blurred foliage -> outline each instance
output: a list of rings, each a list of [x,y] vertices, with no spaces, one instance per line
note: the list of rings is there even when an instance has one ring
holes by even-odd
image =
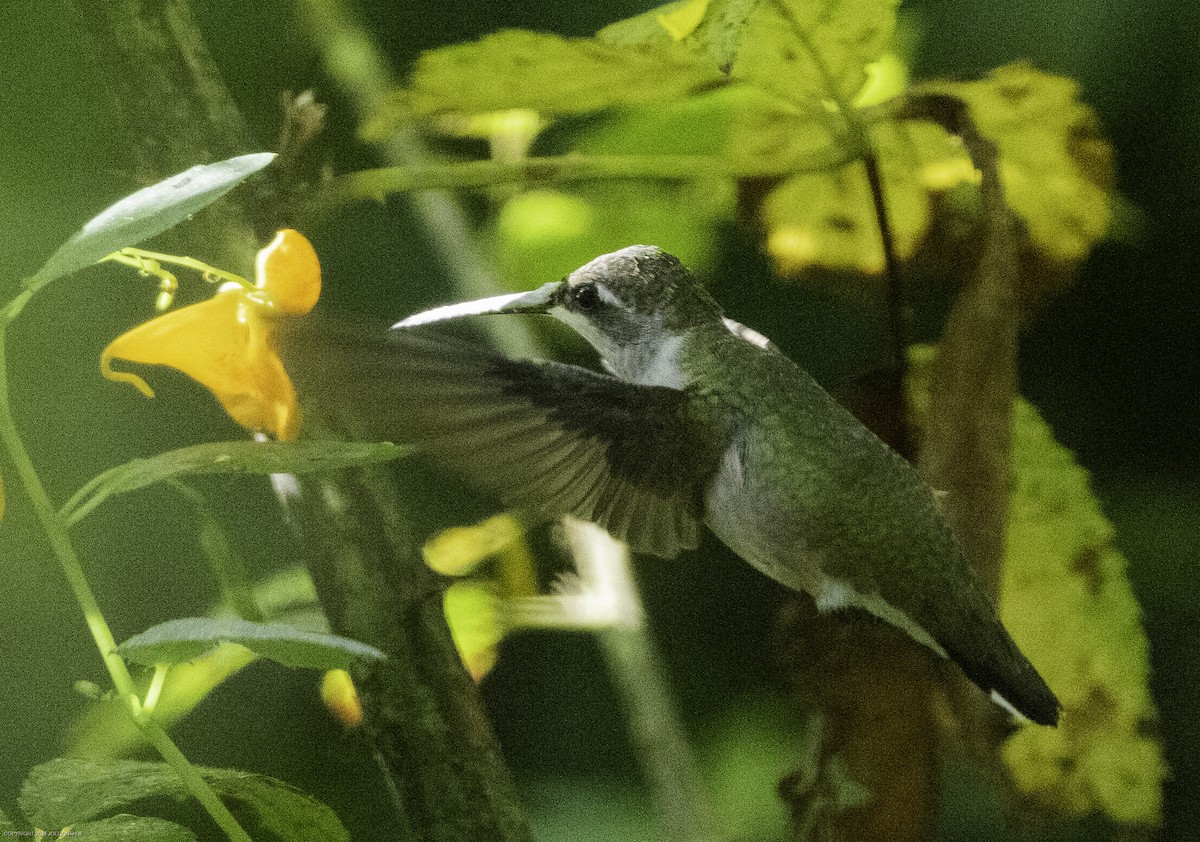
[[[1016,405],[1014,436],[1014,490],[1002,595],[1002,616],[1018,641],[1046,672],[1065,708],[1061,729],[1023,729],[1005,746],[1005,757],[1019,786],[1071,816],[1098,810],[1119,823],[1155,825],[1162,823],[1162,783],[1169,774],[1157,736],[1158,715],[1149,689],[1149,645],[1128,575],[1128,562],[1115,545],[1113,529],[1094,498],[1087,472],[1057,442],[1035,408],[1023,400]]]
[[[1011,499],[1000,602],[1001,616],[1014,639],[1041,671],[1064,705],[1059,728],[1021,728],[1004,745],[1003,756],[1019,788],[1067,817],[1099,812],[1119,824],[1156,826],[1162,823],[1162,784],[1169,773],[1155,732],[1158,715],[1149,688],[1149,645],[1128,575],[1128,562],[1114,544],[1113,529],[1098,507],[1086,472],[1060,444],[1032,404],[1019,398],[1014,407]],[[936,350],[928,345],[912,348],[911,401],[918,425],[926,410],[927,378]]]
[[[137,805],[149,797],[164,795],[178,797],[186,792],[178,776],[167,764],[130,761],[102,761],[61,758],[41,765],[32,770],[22,788],[19,800],[21,810],[33,827],[45,829],[76,828],[82,823],[115,810]],[[286,783],[269,777],[222,769],[201,769],[201,773],[234,808],[259,837],[293,840],[297,842],[339,842],[351,838],[331,809]]]
[[[778,273],[793,278],[814,267],[877,275],[885,268],[872,199],[858,154],[869,147],[878,158],[898,255],[903,259],[966,247],[978,212],[971,201],[978,176],[956,139],[931,123],[894,119],[888,101],[903,94],[907,71],[894,41],[895,13],[893,2],[836,3],[830,14],[817,18],[807,4],[726,2],[675,4],[605,28],[592,40],[511,31],[425,53],[391,102],[367,123],[366,135],[376,139],[415,121],[433,134],[475,136],[487,125],[493,150],[527,147],[532,132],[550,130],[547,145],[571,156],[698,155],[690,186],[600,184],[499,198],[497,251],[510,276],[549,278],[595,254],[635,241],[655,242],[702,269],[716,226],[739,215],[758,224]],[[1014,63],[979,81],[922,83],[915,90],[950,94],[965,99],[982,131],[1001,148],[1003,180],[1013,208],[1026,224],[1030,249],[1060,270],[1051,276],[1058,282],[1109,232],[1113,194],[1112,153],[1073,81]],[[710,68],[713,49],[726,59],[729,77],[695,76],[696,68]],[[638,84],[631,84],[611,67],[617,56],[638,69]],[[553,131],[562,116],[595,114],[597,121]],[[734,204],[729,175],[741,182],[739,203]],[[497,118],[506,112],[527,115],[516,123]],[[503,142],[516,124],[521,144]],[[542,235],[540,250],[532,246],[530,229]]]
[[[1163,355],[1181,349],[1188,282],[1180,251],[1190,242],[1194,98],[1171,33],[1192,31],[1173,17],[1183,3],[1152,10],[1103,2],[1056,7],[954,3],[917,5],[928,24],[922,51],[886,46],[865,72],[873,78],[904,77],[908,65],[958,76],[1030,54],[1052,73],[1012,64],[980,82],[934,84],[965,98],[1004,154],[1006,184],[1039,258],[1075,266],[1111,225],[1111,155],[1069,75],[1080,75],[1128,159],[1125,186],[1151,211],[1142,251],[1105,249],[1087,265],[1089,280],[1034,326],[1028,370],[1055,427],[1110,488],[1114,471],[1185,470],[1196,393]],[[451,154],[474,148],[464,138],[488,137],[494,154],[704,154],[721,164],[696,178],[490,188],[482,224],[511,283],[555,277],[599,253],[634,242],[656,242],[713,274],[730,272],[727,220],[754,221],[777,269],[796,279],[813,278],[812,266],[877,271],[876,242],[856,171],[790,173],[825,166],[836,143],[826,108],[800,108],[765,81],[709,86],[710,68],[737,65],[736,25],[756,4],[694,0],[667,5],[598,39],[547,35],[548,56],[588,52],[593,72],[605,79],[613,55],[639,49],[640,67],[669,68],[623,95],[589,81],[589,98],[610,97],[602,111],[581,114],[542,106],[482,129],[426,100],[428,129]],[[1120,821],[1149,822],[1155,815],[1162,762],[1154,740],[1136,729],[1153,716],[1145,695],[1145,644],[1112,541],[1079,469],[1051,439],[1031,407],[1020,404],[1018,498],[1040,503],[1027,523],[1014,512],[1014,544],[1050,553],[1065,576],[1057,593],[1079,631],[1063,644],[1004,609],[1037,663],[1052,663],[1079,706],[1058,735],[1023,730],[1008,747],[1020,781],[1059,810],[1102,809]],[[92,382],[96,352],[122,325],[144,317],[147,296],[109,271],[94,270],[50,291],[13,338],[29,350],[14,362],[14,401],[56,499],[113,462],[236,433],[210,402],[166,378],[157,409],[178,424],[149,423],[142,408]],[[7,66],[22,82],[6,110],[3,221],[11,234],[4,282],[22,277],[96,206],[128,189],[121,131],[105,108],[73,22],[53,3],[31,15],[16,4],[0,29]],[[611,706],[605,694],[537,705],[518,689],[556,671],[554,686],[570,686],[578,661],[531,647],[503,659],[486,688],[511,743],[544,739],[548,723],[579,740],[557,754],[589,758],[589,777],[567,781],[556,764],[523,769],[542,838],[653,838],[645,800],[599,776],[629,774],[612,732],[592,727]],[[12,622],[0,704],[23,739],[10,741],[2,771],[7,785],[54,748],[57,732],[85,702],[63,690],[78,676],[96,676],[79,623],[64,620],[64,594],[5,461],[9,495],[2,549]],[[211,756],[248,758],[331,792],[325,799],[378,835],[376,792],[361,784],[368,760],[310,710],[312,741],[291,739],[305,691],[275,695],[278,674],[253,672],[207,702],[204,725],[177,723]],[[188,514],[166,494],[117,501],[79,531],[118,628],[135,629],[180,612],[203,611],[210,596]],[[1167,823],[1191,831],[1195,754],[1194,605],[1183,598],[1191,570],[1170,531],[1194,515],[1168,486],[1121,523],[1152,615],[1167,749],[1182,760]],[[972,170],[938,129],[883,120],[869,134],[881,157],[903,253],[920,256],[929,238],[951,227],[969,247],[974,195]],[[269,138],[280,90],[322,82],[286,4],[197,3],[215,53],[254,124]],[[401,302],[443,295],[440,271],[406,232],[410,220],[392,207],[382,214],[354,209],[331,222],[319,244],[343,289],[378,284],[369,306],[396,317]],[[762,613],[730,581],[718,558],[671,569],[669,590],[713,609],[714,629],[677,631],[665,616],[656,622],[684,655],[708,644],[703,660],[676,669],[691,698],[728,707],[735,727],[748,703],[722,693],[756,678],[721,679],[719,669],[753,669],[754,642],[713,645],[711,636],[745,633],[729,615]],[[555,27],[578,35],[633,5],[415,7],[406,15],[367,3],[381,38],[400,62],[420,49],[509,27],[494,44],[534,42],[510,27]],[[262,485],[229,483],[210,495],[257,578],[292,561],[263,515]],[[250,658],[243,649],[224,647],[169,672],[153,715],[173,723]],[[111,699],[87,707],[78,752],[120,755],[136,749],[128,718]],[[730,786],[765,776],[761,756],[779,757],[772,735],[739,733],[726,739]],[[770,290],[742,245],[735,286],[741,301],[770,300],[789,313],[803,292]],[[839,351],[812,324],[799,322],[778,339],[820,360]],[[361,154],[344,143],[334,100],[330,157],[337,167],[361,165]],[[857,71],[840,88],[870,123],[878,116]],[[495,593],[487,567],[459,584]],[[311,584],[303,574],[298,603],[313,620]],[[498,627],[487,620],[478,649],[489,652]],[[257,682],[271,684],[267,704],[250,698]],[[856,307],[823,299],[820,305],[840,315]],[[714,9],[727,26],[708,34]],[[1164,148],[1176,150],[1170,164],[1155,165]],[[1100,621],[1116,618],[1123,632],[1115,636]],[[397,122],[412,116],[401,94]],[[865,4],[878,21],[887,4]],[[281,616],[257,595],[267,617]],[[241,727],[255,715],[255,735]]]
[[[933,82],[920,85],[921,90],[950,94],[966,101],[981,131],[996,143],[1001,157],[1001,170],[1007,202],[1024,222],[1033,246],[1049,261],[1071,265],[1078,264],[1109,231],[1112,215],[1112,195],[1115,178],[1112,146],[1101,134],[1095,110],[1079,101],[1080,89],[1075,81],[1046,73],[1023,62],[1001,67],[979,82]]]
[[[473,44],[451,46],[423,54],[412,71],[411,88],[403,100],[416,116],[430,117],[442,114],[472,114],[528,107],[553,115],[584,113],[622,105],[632,105],[670,99],[717,83],[722,78],[718,69],[686,49],[654,51],[609,44],[593,39],[566,39],[556,35],[512,30],[490,35]]]

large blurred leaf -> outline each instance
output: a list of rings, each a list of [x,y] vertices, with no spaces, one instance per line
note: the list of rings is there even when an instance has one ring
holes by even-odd
[[[1000,67],[981,80],[966,82],[933,81],[919,86],[920,91],[946,93],[966,101],[981,132],[996,143],[1000,154],[1001,174],[1008,203],[1024,221],[1033,245],[1045,260],[1073,265],[1084,258],[1096,242],[1106,236],[1111,220],[1114,176],[1113,151],[1100,134],[1098,120],[1093,110],[1079,100],[1079,85],[1070,79],[1045,73],[1024,62]]]
[[[598,38],[610,43],[626,45],[641,44],[665,44],[672,40],[685,42],[706,53],[712,63],[724,73],[728,73],[736,58],[742,42],[743,29],[747,19],[757,5],[770,5],[759,0],[680,0],[656,8],[637,16],[607,26],[598,33]]]
[[[881,58],[890,45],[895,26],[895,10],[899,0],[833,0],[829,2],[814,0],[776,0],[759,4],[748,17],[741,35],[742,47],[733,66],[733,77],[751,82],[792,102],[819,104],[827,100],[850,103],[867,80],[867,66]]]
[[[1115,544],[1113,528],[1101,511],[1091,489],[1088,474],[1054,438],[1050,429],[1031,404],[1018,400],[1014,416],[1013,491],[1001,601],[1002,618],[1021,647],[1039,668],[1064,704],[1060,729],[1029,728],[1019,731],[1004,747],[1004,756],[1019,787],[1069,814],[1084,815],[1097,810],[1120,823],[1154,825],[1161,823],[1161,786],[1167,771],[1159,744],[1154,737],[1157,714],[1149,689],[1149,645],[1128,575],[1128,562]]]
[[[82,822],[125,807],[150,796],[186,797],[187,792],[176,772],[165,763],[84,760],[71,758],[59,758],[35,767],[23,785],[18,799],[21,810],[35,827],[60,828]],[[294,842],[348,842],[349,835],[336,816],[326,805],[286,783],[266,776],[233,770],[198,767],[198,771],[253,835],[257,830]]]
[[[192,831],[176,823],[157,818],[121,814],[108,818],[76,824],[70,827],[69,836],[77,836],[92,842],[194,842],[198,838]]]
[[[106,209],[83,226],[81,230],[59,248],[29,281],[31,287],[37,288],[57,278],[92,264],[111,253],[167,230],[214,202],[250,175],[268,165],[275,157],[274,153],[256,153],[236,157],[216,163],[196,166],[128,196]]]
[[[814,266],[879,275],[884,269],[884,254],[869,184],[862,163],[856,162],[836,170],[796,174],[782,181],[768,193],[759,212],[767,234],[767,250],[780,274],[792,277]],[[894,246],[900,259],[907,259],[916,251],[932,222],[932,197],[963,179],[970,179],[976,172],[957,141],[933,123],[880,123],[869,134],[877,155]]]
[[[569,39],[557,35],[508,29],[485,37],[478,41],[441,48],[422,54],[410,79],[409,101],[414,112],[423,116],[447,112],[477,113],[527,107],[550,114],[586,113],[618,105],[637,104],[671,99],[719,82],[722,76],[711,65],[684,48],[654,49],[613,45],[586,38]]]
[[[65,503],[61,513],[69,525],[74,525],[109,497],[136,490],[163,480],[187,474],[222,474],[227,473],[266,474],[285,473],[298,474],[352,467],[395,459],[406,451],[390,443],[359,443],[328,441],[288,442],[239,440],[235,441],[209,443],[182,448],[143,459],[136,459],[106,471],[91,480]]]
[[[973,82],[929,82],[917,90],[949,94],[966,101],[982,134],[997,145],[1007,202],[1022,220],[1035,255],[1050,265],[1070,269],[1108,232],[1113,199],[1110,145],[1098,135],[1094,113],[1078,100],[1076,83],[1020,64],[998,69],[986,79]],[[975,237],[978,175],[957,140],[935,125],[918,121],[890,121],[873,126],[870,137],[880,163],[897,252],[902,259],[911,257],[931,230],[947,238],[934,243],[946,255],[954,247],[973,257],[974,248],[953,239]],[[777,271],[791,276],[813,266],[878,273],[883,265],[878,229],[862,169],[856,166],[839,171],[801,173],[783,181],[767,195],[760,211]],[[788,118],[781,115],[746,128],[766,142],[775,130],[787,137]],[[1042,291],[1025,286],[1025,295]],[[1045,283],[1053,283],[1058,276],[1049,274]]]
[[[379,660],[385,657],[384,653],[369,645],[335,635],[315,633],[280,624],[260,624],[234,618],[193,617],[168,621],[154,626],[119,645],[116,650],[124,657],[145,665],[188,662],[208,652],[221,643],[237,643],[259,655],[289,667],[302,667],[322,669],[347,668],[356,660]]]
[[[1167,772],[1160,745],[1153,736],[1157,714],[1150,694],[1148,641],[1128,576],[1128,563],[1115,545],[1113,530],[1091,492],[1088,474],[1053,437],[1052,432],[1030,403],[1018,398],[1014,406],[1011,501],[1002,579],[1000,607],[1003,623],[1061,700],[1064,709],[1059,729],[1023,727],[1004,745],[1003,754],[1018,787],[1065,814],[1079,816],[1098,811],[1124,824],[1155,825],[1161,822],[1161,784]],[[913,350],[911,397],[918,418],[925,412],[928,373],[934,350],[922,347]]]

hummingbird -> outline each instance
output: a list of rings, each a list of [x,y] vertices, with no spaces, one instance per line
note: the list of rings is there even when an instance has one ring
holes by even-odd
[[[564,278],[529,291],[438,307],[403,319],[384,338],[369,365],[336,365],[336,352],[313,370],[327,388],[341,389],[356,418],[386,419],[370,431],[422,447],[441,462],[537,517],[572,515],[595,522],[637,551],[669,558],[697,546],[702,525],[745,561],[779,583],[812,596],[821,613],[854,607],[871,613],[958,666],[974,684],[1019,718],[1056,726],[1061,704],[1011,638],[942,513],[938,495],[908,462],[876,437],[763,335],[726,317],[717,302],[679,260],[655,246],[636,245],[598,257]],[[425,326],[483,314],[546,314],[568,325],[598,351],[603,371],[552,361],[514,359],[432,332]]]

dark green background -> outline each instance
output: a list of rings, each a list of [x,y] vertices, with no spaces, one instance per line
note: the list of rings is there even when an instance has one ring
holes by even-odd
[[[1149,633],[1162,732],[1174,776],[1167,789],[1168,827],[1162,838],[1185,839],[1200,822],[1200,564],[1200,505],[1196,320],[1200,310],[1193,259],[1200,182],[1197,14],[1189,0],[1145,4],[1124,0],[1070,2],[930,0],[903,5],[921,33],[915,75],[972,76],[1021,57],[1079,80],[1117,150],[1119,188],[1143,214],[1133,237],[1098,247],[1074,286],[1039,314],[1025,332],[1022,387],[1095,478],[1096,489],[1130,558]],[[72,10],[59,0],[3,4],[0,15],[0,284],[10,289],[89,216],[132,188],[127,150],[106,106]],[[51,287],[12,331],[13,392],[31,450],[57,500],[100,470],[127,458],[238,433],[208,398],[176,381],[153,403],[98,378],[96,356],[107,340],[146,315],[151,289],[128,272],[99,267]],[[615,700],[597,652],[585,637],[538,634],[517,639],[484,687],[501,735],[545,839],[583,839],[582,820],[602,839],[653,838]],[[711,545],[699,558],[640,565],[654,625],[678,682],[686,718],[715,758],[721,739],[761,747],[762,803],[771,809],[770,780],[787,767],[787,739],[760,737],[781,714],[781,689],[766,639],[783,593]],[[41,542],[4,465],[11,507],[0,529],[0,715],[0,806],[10,809],[27,768],[61,751],[64,725],[87,703],[70,690],[76,678],[103,680],[100,665],[56,566]],[[180,743],[196,762],[256,768],[287,779],[334,803],[357,834],[373,828],[371,769],[360,747],[327,719],[315,700],[313,676],[262,665],[239,677],[179,728]],[[141,494],[88,521],[77,540],[119,639],[164,619],[196,611],[215,597],[198,563],[185,509],[172,497]],[[202,0],[194,8],[216,60],[265,149],[275,144],[280,91],[312,87],[330,104],[331,159],[339,170],[368,160],[346,142],[354,127],[284,3]],[[400,207],[383,214],[364,207],[315,234],[332,298],[392,317],[439,297],[445,284]],[[430,2],[363,4],[364,17],[397,68],[405,68],[421,51],[512,25],[583,35],[649,4]],[[804,327],[772,336],[827,379],[853,373],[845,364],[879,341],[836,326],[868,323],[869,306],[785,289],[771,295],[812,315]],[[287,543],[265,488],[246,480],[210,484],[238,547],[258,570],[285,567]],[[738,300],[736,271],[761,271],[745,243],[730,242],[716,285],[732,314],[754,311],[754,301]],[[776,817],[744,820],[747,833],[779,826]]]

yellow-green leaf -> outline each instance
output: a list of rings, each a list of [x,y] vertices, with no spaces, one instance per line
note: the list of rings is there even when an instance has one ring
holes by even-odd
[[[656,18],[660,24],[674,40],[680,41],[692,34],[700,24],[708,10],[709,0],[689,0],[681,6],[659,13]]]
[[[659,45],[673,41],[681,41],[697,53],[707,55],[709,61],[724,73],[728,73],[736,58],[741,45],[743,32],[747,19],[756,6],[768,4],[762,0],[677,0],[628,19],[611,24],[600,31],[596,37],[609,43],[623,45]]]
[[[1000,67],[983,80],[968,82],[933,82],[920,86],[919,90],[949,94],[966,101],[981,132],[997,144],[1006,196],[1011,207],[1024,220],[1034,247],[1050,262],[1073,264],[1085,258],[1093,245],[1107,234],[1112,219],[1113,153],[1110,144],[1100,136],[1097,117],[1090,107],[1080,102],[1077,82],[1041,71],[1024,62]]]
[[[1057,729],[1026,727],[1014,734],[1003,747],[1003,756],[1019,788],[1066,815],[1080,816],[1097,811],[1122,824],[1157,825],[1161,820],[1161,786],[1167,770],[1160,746],[1153,736],[1157,713],[1150,694],[1148,644],[1127,571],[1128,563],[1115,545],[1113,531],[1091,492],[1088,474],[1054,438],[1051,431],[1033,406],[1019,398],[1014,405],[1011,497],[1000,605],[1002,619],[1021,649],[1037,667],[1064,705],[1061,723]],[[926,380],[935,349],[921,347],[912,349],[911,401],[918,418],[925,408]]]
[[[890,46],[895,26],[895,11],[899,0],[776,0],[760,3],[750,14],[741,35],[742,46],[733,67],[733,76],[767,89],[787,100],[798,103],[819,103],[825,99],[848,104],[867,81],[867,66],[879,60]]]
[[[1098,810],[1120,823],[1154,825],[1161,821],[1161,785],[1167,771],[1159,744],[1151,735],[1157,715],[1149,690],[1149,645],[1127,571],[1128,563],[1115,544],[1113,530],[1091,492],[1088,475],[1058,443],[1034,407],[1022,400],[1015,405],[1013,467],[1014,483],[1001,604],[1003,622],[1064,703],[1060,729],[1028,728],[1016,733],[1003,750],[1017,785],[1067,813],[1080,816]]]
[[[767,234],[767,250],[779,274],[790,277],[812,267],[880,274],[885,266],[880,230],[864,166],[856,162],[836,170],[797,174],[783,181],[767,195],[760,212]],[[925,161],[936,152],[944,162],[961,161],[962,153],[943,130],[930,124],[914,123],[910,125],[884,124],[875,127],[871,135],[877,154],[894,245],[901,260],[911,256],[925,235],[931,219],[930,192],[934,192],[925,170]]]
[[[413,113],[424,116],[452,113],[474,114],[524,107],[550,114],[586,113],[616,106],[670,100],[721,81],[721,73],[686,47],[667,45],[659,47],[619,46],[588,38],[572,38],[520,30],[504,30],[477,41],[438,49],[422,54],[410,79],[408,97]]]

